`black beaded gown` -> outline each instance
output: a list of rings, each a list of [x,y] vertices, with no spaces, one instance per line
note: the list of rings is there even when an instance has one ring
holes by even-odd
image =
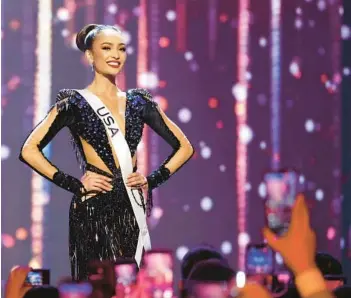
[[[50,110],[45,118],[33,130],[22,147],[20,159],[41,175],[60,186],[74,193],[70,206],[69,219],[69,249],[72,279],[83,280],[87,278],[87,263],[92,260],[114,260],[122,258],[134,258],[138,239],[139,230],[128,195],[123,182],[120,169],[116,166],[112,149],[103,124],[89,104],[77,91],[65,89],[59,92],[56,103]],[[42,150],[55,136],[63,127],[68,127],[77,158],[83,171],[92,171],[111,178],[113,187],[111,191],[104,193],[98,193],[88,199],[84,199],[81,192],[75,188],[56,183],[54,178],[51,179],[47,173],[47,168],[54,167],[59,171],[43,154]],[[177,170],[183,166],[190,158],[193,153],[193,149],[185,156],[176,156],[184,141],[177,138],[172,130],[166,123],[157,105],[152,99],[150,93],[143,89],[131,89],[126,92],[125,131],[125,137],[133,158],[142,136],[144,124],[148,125],[158,134],[173,148],[173,152],[164,162],[161,167],[171,161],[177,165]],[[102,170],[93,165],[88,163],[83,148],[81,138],[90,145],[105,164],[112,174]],[[143,201],[140,206],[145,212],[153,207],[151,198]],[[162,184],[168,177],[156,182],[153,188]],[[64,177],[73,179],[77,184],[81,182],[77,179],[65,174]],[[26,152],[23,148],[27,148]]]

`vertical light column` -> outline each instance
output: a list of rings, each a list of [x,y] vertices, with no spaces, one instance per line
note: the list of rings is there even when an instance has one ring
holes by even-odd
[[[96,16],[96,0],[86,0],[86,7],[85,5],[86,11],[85,20],[86,24],[89,24],[95,22]]]
[[[158,79],[159,75],[159,47],[160,33],[159,29],[160,15],[160,0],[150,0],[150,40],[150,70]],[[154,132],[150,130],[149,139],[149,148],[150,154],[149,159],[150,169],[154,169],[157,168],[160,162],[159,151],[159,136]],[[149,223],[152,227],[156,226],[160,219],[157,215],[157,212],[153,212],[150,218]],[[153,192],[153,201],[154,207],[158,206],[159,200],[159,193],[157,188]],[[153,89],[155,96],[158,92],[158,83]],[[156,102],[158,97],[156,96]],[[153,211],[157,210],[154,208]]]
[[[23,35],[21,39],[22,43],[22,54],[23,62],[22,69],[23,67],[22,83],[28,92],[27,93],[27,98],[24,100],[28,101],[28,105],[32,103],[34,96],[34,83],[35,79],[34,77],[36,70],[36,57],[34,51],[37,47],[37,14],[37,7],[36,3],[24,2],[22,7],[23,11],[23,21],[26,25],[23,27],[22,31]],[[23,122],[24,127],[31,127],[33,124],[33,115],[26,112],[24,117]],[[34,243],[32,240],[31,246],[32,254],[41,252],[37,250],[40,249],[41,245],[39,245],[33,248]],[[32,211],[34,208],[32,205]],[[32,223],[33,221],[31,217]]]
[[[186,1],[188,0],[176,0],[176,12],[177,16],[176,25],[176,33],[177,51],[181,52],[185,52],[187,48],[187,42],[186,44],[187,38],[187,18]]]
[[[340,74],[342,64],[341,49],[340,35],[342,18],[340,18],[340,6],[342,2],[338,0],[331,4],[328,10],[330,27],[329,31],[331,43],[330,60],[331,58],[331,67],[333,74],[333,83],[336,88],[330,91],[333,102],[332,106],[333,132],[333,146],[338,153],[340,150],[341,140],[341,99],[341,94],[340,90],[342,82]],[[328,230],[332,231],[334,227],[335,232],[335,236],[329,241],[328,250],[335,257],[340,258],[342,249],[340,251],[340,245],[343,249],[344,243],[344,239],[341,238],[342,228],[340,218],[340,212],[335,208],[330,208],[331,227]],[[342,206],[342,202],[340,182],[340,175],[333,174],[334,181],[331,206]],[[338,154],[333,155],[335,173],[341,173],[341,156]]]
[[[36,52],[37,64],[35,79],[33,119],[33,125],[36,126],[46,115],[50,107],[51,101],[51,77],[52,21],[52,0],[38,0],[38,11],[37,44]],[[31,228],[32,244],[32,259],[29,266],[36,268],[43,266],[43,257],[44,245],[43,241],[45,213],[45,207],[49,201],[49,195],[48,190],[49,186],[48,181],[33,171],[31,184],[32,190],[31,203],[32,201],[32,212],[31,216],[32,222]],[[50,145],[44,150],[44,154],[48,156],[50,152]]]
[[[76,0],[64,0],[64,8],[67,9],[68,13],[70,17],[64,22],[65,26],[65,30],[66,29],[68,33],[65,38],[65,42],[68,44],[70,44],[72,39],[72,36],[75,31],[75,17],[73,17],[77,9],[78,4],[77,6]]]
[[[238,270],[244,270],[245,260],[245,252],[248,241],[248,237],[246,223],[246,219],[247,207],[245,186],[247,181],[247,143],[240,137],[247,129],[247,104],[248,86],[247,75],[249,60],[249,0],[239,0],[239,7],[238,40],[237,65],[237,83],[234,87],[233,93],[236,98],[235,112],[237,121],[237,138],[236,149],[237,153],[236,160],[236,177],[237,199],[237,209],[238,245]]]
[[[86,0],[85,3],[86,3],[85,12],[85,24],[88,24],[97,23],[96,20],[96,0]],[[86,80],[87,84],[90,84],[92,80],[93,77],[90,66],[88,69]]]
[[[30,94],[26,100],[31,101],[33,100],[34,86],[34,76],[36,63],[35,59],[35,55],[32,51],[36,48],[37,18],[37,14],[36,16],[37,9],[36,5],[32,3],[28,2],[24,2],[22,7],[23,11],[23,21],[26,25],[22,29],[22,48],[23,66],[22,84],[29,90]],[[32,114],[27,118],[30,118],[30,122],[32,122]]]
[[[124,32],[125,24],[125,15],[122,13],[118,13],[119,9],[120,8],[116,5],[118,4],[116,0],[105,0],[104,3],[104,24],[108,25],[117,26],[123,32]],[[124,90],[126,89],[126,79],[124,70],[122,70],[118,75],[116,78],[116,85],[117,85],[119,89]]]
[[[127,86],[127,82],[125,72],[125,67],[118,75],[116,78],[116,83],[118,87],[122,90],[126,90]],[[118,14],[117,20],[117,24],[124,34],[125,32],[125,27],[126,19],[125,15],[121,13],[122,14]],[[127,48],[127,53],[128,51],[128,46]]]
[[[272,169],[277,170],[280,165],[280,127],[281,123],[280,118],[280,110],[281,74],[281,4],[281,0],[271,0],[271,149],[272,147],[271,165]]]
[[[118,6],[117,8],[116,0],[105,0],[103,6],[104,4],[104,16],[103,14],[104,24],[107,25],[115,25],[115,16],[118,11]]]
[[[148,68],[148,30],[147,7],[147,0],[140,0],[140,6],[139,4],[140,12],[138,24],[138,48],[137,55],[138,53],[137,62],[137,83],[138,87],[144,87],[148,85],[148,82],[144,82],[148,80],[148,74],[147,76]],[[147,148],[148,138],[148,130],[145,126],[143,133],[143,137],[138,147],[137,153],[138,167],[138,171],[144,175],[147,175],[148,171],[148,152]]]
[[[213,60],[215,56],[216,45],[217,37],[217,27],[218,21],[217,17],[218,11],[218,0],[209,0],[208,18],[209,30],[208,29],[209,35],[209,56],[211,60]]]

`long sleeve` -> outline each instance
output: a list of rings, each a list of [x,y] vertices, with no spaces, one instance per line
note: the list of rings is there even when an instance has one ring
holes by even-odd
[[[146,124],[149,126],[171,146],[173,150],[166,160],[160,165],[160,167],[153,172],[147,177],[149,189],[149,191],[159,186],[170,178],[169,177],[179,170],[191,158],[194,153],[194,149],[190,142],[178,126],[172,122],[151,98],[151,96],[147,91],[142,95],[146,99],[146,103],[143,108],[142,112],[142,116]]]
[[[73,123],[74,119],[74,115],[73,110],[69,101],[69,92],[66,90],[61,90],[57,97],[56,103],[49,111],[46,116],[32,131],[25,141],[20,151],[19,159],[30,167],[39,174],[57,185],[78,195],[84,187],[78,179],[62,172],[46,158],[42,151],[46,146],[56,135],[62,128]]]

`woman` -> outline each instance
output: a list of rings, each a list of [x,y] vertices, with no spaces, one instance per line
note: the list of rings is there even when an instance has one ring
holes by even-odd
[[[85,90],[61,90],[57,97],[56,104],[52,107],[43,121],[37,125],[25,142],[21,150],[20,160],[26,163],[37,172],[57,185],[73,193],[69,216],[70,256],[72,277],[79,280],[87,278],[87,263],[92,260],[113,260],[134,257],[139,264],[142,251],[150,248],[145,213],[150,214],[152,204],[151,191],[163,183],[189,160],[194,152],[193,147],[179,128],[161,111],[148,92],[143,89],[133,89],[123,92],[115,84],[116,75],[120,72],[126,61],[126,49],[121,32],[116,27],[94,24],[85,26],[78,34],[76,41],[78,48],[84,52],[95,73],[92,83]],[[136,149],[142,137],[144,123],[148,125],[173,148],[173,152],[159,168],[146,177],[136,171]],[[77,156],[82,168],[85,173],[81,180],[64,173],[48,161],[41,151],[64,126],[69,128]],[[142,195],[142,189],[148,190],[149,195],[146,201]]]

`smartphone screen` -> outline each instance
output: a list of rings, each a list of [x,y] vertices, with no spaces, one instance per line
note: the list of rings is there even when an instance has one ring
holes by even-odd
[[[246,271],[247,275],[256,275],[273,274],[274,268],[274,253],[271,248],[264,244],[255,245],[249,244],[246,249]]]
[[[60,298],[89,298],[92,292],[92,286],[88,283],[64,283],[59,286],[59,288]]]
[[[152,285],[151,291],[153,296],[162,297],[164,298],[173,297],[173,255],[171,251],[167,250],[159,251],[161,250],[152,250],[145,253],[143,260],[144,265],[147,278],[149,279]]]
[[[277,172],[270,172],[264,175],[264,179],[267,191],[267,196],[265,200],[265,217],[267,226],[275,233],[279,235],[283,234],[288,230],[291,218],[291,211],[298,193],[302,190],[298,180],[298,174],[294,171],[281,171]]]
[[[124,263],[119,264],[116,264],[114,268],[115,272],[116,280],[116,284],[120,284],[124,286],[129,286],[135,283],[136,282],[137,270],[137,265],[134,263]]]
[[[50,271],[47,269],[33,269],[28,273],[24,283],[26,284],[24,285],[34,286],[50,285]]]
[[[279,253],[275,253],[275,262],[274,271],[276,276],[277,274],[278,280],[281,276],[284,279],[289,278],[289,277],[291,274],[290,270],[288,268],[285,264],[283,258]]]

